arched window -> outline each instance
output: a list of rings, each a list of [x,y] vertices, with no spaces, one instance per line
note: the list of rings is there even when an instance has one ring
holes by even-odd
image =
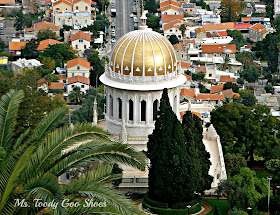
[[[122,101],[119,97],[118,100],[119,113],[118,116],[119,114],[119,119],[122,119]]]
[[[153,103],[153,120],[155,121],[157,117],[158,105],[158,100],[155,100]]]
[[[130,98],[129,103],[129,120],[133,121],[133,102]]]
[[[110,112],[109,110],[110,116],[113,116],[113,99],[111,95],[110,96],[109,100],[110,99],[109,103],[110,105]]]
[[[146,101],[143,100],[141,103],[141,121],[146,121]]]

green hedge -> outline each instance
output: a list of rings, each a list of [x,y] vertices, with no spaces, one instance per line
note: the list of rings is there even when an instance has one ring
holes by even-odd
[[[145,199],[143,199],[142,202],[142,204],[144,208],[148,208],[154,213],[162,215],[184,215],[188,214],[188,209],[169,209],[159,208],[151,206],[145,202]],[[198,203],[198,204],[189,209],[189,213],[192,214],[199,212],[201,209],[201,202]]]
[[[148,197],[148,193],[147,192],[144,196],[145,202],[149,205],[159,208],[165,208],[167,209],[168,207],[168,203],[158,202],[153,200]]]

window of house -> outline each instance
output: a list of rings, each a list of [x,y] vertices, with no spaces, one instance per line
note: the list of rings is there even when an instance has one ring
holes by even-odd
[[[76,45],[76,49],[78,49],[78,45]]]
[[[209,77],[212,77],[212,74],[209,74]]]
[[[84,85],[81,85],[81,88],[84,88]]]
[[[78,10],[78,6],[76,6],[76,10]]]
[[[113,99],[111,95],[110,96],[109,100],[110,108],[110,112],[109,110],[110,116],[113,116]]]
[[[79,42],[83,42],[83,39],[79,39]]]
[[[85,10],[88,10],[88,7],[86,5]]]
[[[122,100],[119,98],[118,97],[118,101],[119,115],[118,113],[119,119],[122,119]]]
[[[82,76],[85,77],[85,73],[82,73]]]
[[[146,119],[146,101],[143,100],[141,103],[141,121],[144,121],[145,123]]]
[[[80,70],[80,66],[77,66],[77,70]]]
[[[56,8],[56,10],[59,10],[61,8]]]
[[[60,20],[60,18],[57,19]]]
[[[130,98],[129,103],[129,120],[133,121],[133,102]]]
[[[183,58],[184,56],[182,53],[181,57]]]
[[[65,9],[68,10],[68,8]]]
[[[72,73],[72,77],[74,77],[74,73]]]
[[[84,47],[85,50],[87,48],[85,44]]]
[[[158,100],[155,100],[153,103],[153,121],[155,121],[157,117],[158,105]]]

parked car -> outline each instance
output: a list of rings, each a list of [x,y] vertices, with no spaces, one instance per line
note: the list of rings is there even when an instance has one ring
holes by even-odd
[[[115,6],[116,5],[111,5],[111,9],[112,7],[114,10]]]
[[[130,14],[130,18],[133,18],[135,16],[132,12],[132,14]]]
[[[114,43],[116,42],[116,39],[115,38],[111,38],[111,42]]]
[[[116,26],[116,22],[114,21],[111,22],[111,27],[115,27]]]
[[[111,31],[111,36],[115,36],[115,30],[113,28]]]
[[[5,35],[4,31],[0,31],[0,35]]]
[[[12,34],[12,38],[16,38],[16,34]]]

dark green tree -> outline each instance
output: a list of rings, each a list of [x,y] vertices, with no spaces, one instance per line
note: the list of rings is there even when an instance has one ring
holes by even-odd
[[[58,38],[55,32],[50,29],[45,29],[47,30],[39,30],[37,34],[37,41],[40,41],[48,39],[52,39],[57,40]]]
[[[268,187],[268,183],[265,178],[258,179],[255,172],[246,167],[240,169],[238,173],[230,178],[221,182],[220,187],[224,192],[224,196],[226,193],[231,208],[236,208],[246,210],[249,206],[252,208],[256,206],[258,202],[261,198],[266,196]],[[236,213],[236,214],[242,214],[240,213]]]
[[[248,65],[250,66],[247,66],[247,68],[241,72],[241,76],[250,83],[253,83],[259,79],[260,73],[258,69],[257,70],[256,66],[252,65]]]
[[[226,31],[228,35],[229,36],[230,36],[234,39],[238,41],[239,43],[243,41],[243,36],[240,31],[236,30],[226,30]]]
[[[93,68],[90,74],[90,82],[91,86],[95,86],[96,88],[96,84],[99,85],[100,83],[99,79],[100,75],[104,72],[104,65],[102,63],[101,59],[99,57],[99,52],[97,51],[95,51],[91,53],[91,54],[87,59],[90,63],[90,64]]]
[[[280,175],[280,159],[272,159],[265,162],[265,167],[268,172],[274,175],[272,177],[273,191],[273,195],[275,195],[276,191],[276,182],[279,182],[280,178],[279,179]]]
[[[159,28],[160,17],[153,15],[155,14],[148,13],[147,16],[147,25],[148,27],[153,29],[156,30]]]
[[[188,151],[188,155],[190,155],[193,163],[194,163],[194,169],[192,170],[195,174],[196,180],[195,178],[196,184],[195,182],[196,187],[195,192],[202,193],[206,190],[210,189],[213,178],[208,173],[211,165],[210,158],[210,154],[207,152],[202,140],[204,135],[202,135],[203,131],[202,123],[199,117],[191,113],[191,111],[187,111],[183,117],[182,125],[184,133],[186,140],[186,146]]]
[[[230,89],[234,90],[233,91],[233,92],[238,93],[239,89],[238,86],[234,83],[230,82],[226,82],[224,85],[223,90]]]
[[[0,52],[3,52],[6,46],[3,40],[0,38]]]
[[[87,90],[85,95],[83,96],[84,98],[82,101],[82,107],[78,110],[73,112],[71,119],[72,122],[92,122],[93,118],[93,106],[94,100],[96,97],[97,95],[97,99],[98,115],[99,119],[105,118],[104,117],[104,111],[105,97],[99,94],[98,94],[96,89],[92,87],[90,87],[89,90]]]
[[[253,60],[255,60],[255,57],[252,52],[249,52],[246,51],[239,53],[236,55],[236,59],[243,64],[244,68],[248,67],[248,66],[253,64]]]
[[[154,200],[161,202],[165,202],[172,206],[172,204],[191,200],[194,196],[194,192],[196,187],[195,182],[196,175],[193,171],[194,165],[191,158],[188,154],[188,151],[185,143],[185,139],[181,124],[172,110],[169,101],[167,89],[164,89],[160,103],[160,106],[155,124],[155,128],[153,132],[149,137],[149,140],[147,144],[148,150],[147,154],[150,160],[149,179],[149,197]]]
[[[68,98],[69,96],[69,101],[74,103],[75,104],[81,104],[83,97],[81,91],[79,87],[76,87],[70,92]]]
[[[28,59],[33,58],[37,58],[38,56],[37,50],[36,50],[39,44],[38,43],[35,39],[31,39],[31,41],[27,43],[23,49],[21,49],[21,56]]]
[[[59,44],[55,44],[51,46],[50,46],[41,53],[40,54],[40,59],[43,59],[43,57],[50,57],[56,61],[56,66],[59,67],[63,66],[66,62],[73,59],[77,57],[76,55],[76,51],[74,51],[72,47],[68,44],[63,43]]]
[[[227,18],[227,22],[232,22],[232,8],[230,4],[229,6]]]
[[[21,31],[26,27],[30,27],[32,24],[32,22],[29,15],[27,14],[23,14],[23,8],[21,8],[17,13],[16,11],[15,17],[15,21],[14,26],[17,31]]]
[[[242,104],[233,102],[235,103],[226,104],[211,112],[211,121],[221,138],[221,142],[223,146],[225,154],[230,153],[239,153],[247,159],[250,157],[250,163],[253,164],[254,160],[254,154],[262,157],[266,160],[271,159],[271,157],[278,158],[279,146],[278,134],[273,131],[280,130],[280,124],[278,120],[270,114],[270,108],[260,105],[255,105],[254,108],[248,107]]]
[[[169,39],[170,43],[173,45],[179,43],[179,41],[176,35],[174,35],[174,34],[170,36]]]
[[[244,156],[240,155],[242,154],[236,153],[237,154],[231,153],[229,153],[224,156],[227,170],[232,171],[239,168],[244,167],[248,166],[247,165],[247,162],[244,157]]]
[[[256,104],[257,100],[255,96],[253,94],[249,93],[245,95],[244,95],[242,99],[242,104],[243,104],[248,107],[252,107]]]
[[[265,88],[267,94],[268,93],[274,93],[274,90],[271,84],[267,84],[264,88]]]

